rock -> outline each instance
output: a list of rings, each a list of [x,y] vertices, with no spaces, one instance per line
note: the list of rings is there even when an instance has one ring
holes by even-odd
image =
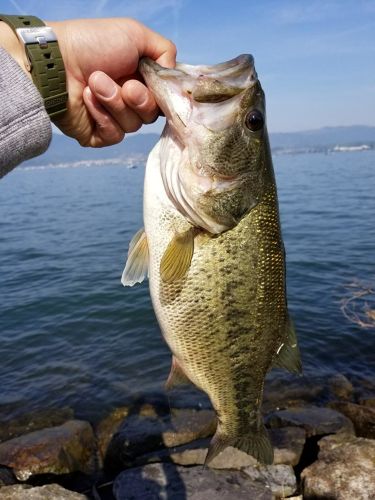
[[[137,461],[137,465],[155,462],[173,462],[174,464],[186,466],[197,465],[203,465],[207,454],[208,442],[206,441],[196,441],[187,445],[170,449],[166,449],[140,457]],[[227,447],[208,464],[208,468],[219,469],[233,469],[237,470],[257,463],[256,459],[238,449],[231,447]]]
[[[375,439],[375,408],[368,407],[348,402],[333,402],[329,404],[329,407],[334,409],[338,411],[343,414],[351,420],[354,426],[355,432],[357,436],[362,437],[368,438]]]
[[[129,415],[133,420],[136,416],[143,417],[149,417],[157,420],[160,417],[167,418],[170,414],[170,409],[165,407],[162,402],[158,402],[152,404],[142,401],[141,402],[135,401],[132,405],[120,407],[114,410],[97,425],[95,431],[97,438],[99,451],[102,458],[104,459],[107,452],[108,446],[111,441],[113,436],[119,431],[122,425],[125,425],[125,420]]]
[[[149,454],[138,457],[135,462],[136,465],[143,465],[147,463],[162,462],[171,462],[176,464],[185,466],[198,465],[203,465],[207,454],[209,440],[205,439],[192,442],[182,446],[159,450]],[[299,462],[305,442],[305,430],[295,427],[288,427],[279,429],[272,429],[269,433],[271,441],[274,447],[275,465],[280,464],[295,465]],[[227,447],[208,464],[208,467],[215,469],[232,469],[239,470],[246,467],[255,465],[258,463],[255,458],[233,447]]]
[[[262,484],[269,488],[274,495],[278,497],[284,498],[291,495],[296,492],[297,486],[296,479],[293,468],[289,465],[273,465],[263,466],[259,465],[245,468],[243,472],[251,478],[254,482]]]
[[[354,389],[352,383],[342,374],[339,373],[332,376],[328,379],[328,384],[330,392],[334,399],[345,400],[351,400],[353,396]]]
[[[359,404],[368,407],[375,408],[375,396],[374,398],[370,398],[370,397],[368,398],[364,398],[359,400]]]
[[[375,497],[375,466],[374,462],[375,452],[375,441],[343,434],[328,436],[319,441],[320,452],[317,461],[302,471],[303,495],[304,499],[315,498],[328,498],[338,500],[346,500],[350,499],[361,500],[369,500]]]
[[[98,448],[101,458],[104,459],[110,442],[113,436],[118,430],[124,420],[127,416],[129,412],[129,407],[121,407],[114,410],[111,414],[106,417],[100,422],[96,428],[95,432],[97,437]]]
[[[269,432],[270,439],[274,449],[274,464],[283,464],[295,466],[299,463],[302,454],[306,439],[306,433],[303,428],[295,427],[285,427],[281,428],[270,429]]]
[[[50,484],[39,487],[32,487],[29,485],[20,484],[16,485],[3,487],[0,490],[0,500],[73,500],[80,500],[87,499],[88,496],[67,490],[56,484]]]
[[[88,422],[76,420],[71,420],[60,426],[39,430],[13,439],[0,444],[0,463],[12,469],[18,479],[23,481],[36,474],[52,473],[57,474],[64,474],[79,471],[89,474],[94,470],[95,450],[95,439],[92,428]]]
[[[261,483],[254,482],[240,471],[220,471],[200,467],[182,467],[169,463],[158,463],[130,469],[121,473],[114,482],[113,493],[116,500],[145,499],[202,500],[250,500],[271,500],[273,496],[271,490]]]
[[[107,468],[116,469],[131,466],[137,457],[154,451],[181,445],[202,438],[212,435],[216,428],[216,418],[214,412],[210,410],[174,409],[169,414],[157,416],[128,415],[110,441],[105,458],[105,464]]]
[[[339,412],[329,408],[324,408],[311,406],[300,408],[291,408],[274,412],[268,416],[266,421],[268,426],[272,428],[292,426],[302,427],[306,432],[306,437],[330,434],[346,431],[344,432],[354,433],[353,425],[351,421]]]
[[[353,378],[354,392],[356,401],[375,398],[375,376],[369,377],[367,376],[359,377],[358,376]]]
[[[281,409],[292,407],[299,407],[320,402],[324,391],[324,386],[319,380],[303,377],[297,377],[283,374],[280,376],[271,378],[266,380],[262,409],[264,413]]]
[[[14,484],[17,482],[12,470],[5,467],[0,467],[0,487],[8,485]]]
[[[0,442],[6,441],[13,438],[38,430],[46,428],[60,425],[74,418],[73,410],[69,408],[64,408],[60,409],[55,409],[45,410],[23,415],[9,421],[0,422]]]

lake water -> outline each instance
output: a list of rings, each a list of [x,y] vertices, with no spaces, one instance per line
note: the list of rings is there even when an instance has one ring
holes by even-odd
[[[161,337],[150,302],[147,283],[126,290],[120,282],[129,240],[142,224],[142,190],[144,167],[133,169],[122,166],[24,169],[20,167],[0,181],[0,387],[0,418],[35,409],[72,406],[80,417],[96,420],[114,406],[123,404],[131,395],[160,392],[169,372],[170,354]],[[297,327],[305,374],[313,376],[341,372],[350,377],[373,377],[375,373],[375,329],[360,327],[346,318],[340,308],[340,301],[352,291],[344,287],[357,279],[375,287],[375,152],[275,156],[274,161],[278,184],[282,224],[287,256],[289,306]]]

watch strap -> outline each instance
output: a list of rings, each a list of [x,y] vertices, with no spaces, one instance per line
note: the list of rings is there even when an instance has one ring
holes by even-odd
[[[44,101],[45,108],[50,117],[56,116],[66,111],[66,107],[68,96],[66,85],[66,76],[65,69],[61,53],[59,49],[56,36],[51,28],[45,26],[44,22],[35,16],[8,15],[0,14],[0,21],[3,21],[10,26],[24,45],[27,58],[29,65],[32,78]]]

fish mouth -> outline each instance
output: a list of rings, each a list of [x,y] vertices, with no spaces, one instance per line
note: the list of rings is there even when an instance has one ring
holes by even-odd
[[[175,68],[166,68],[149,58],[141,58],[139,65],[139,70],[147,84],[151,74],[156,74],[160,78],[184,78],[189,77],[197,79],[205,77],[215,80],[215,79],[223,81],[229,85],[238,86],[244,89],[248,87],[250,82],[258,80],[254,65],[254,59],[252,55],[248,54],[242,54],[228,61],[212,65],[191,65],[177,62]]]
[[[243,54],[228,61],[212,65],[193,65],[177,63],[175,68],[164,68],[150,58],[141,58],[139,65],[139,70],[147,85],[153,94],[158,105],[166,117],[169,124],[180,138],[191,117],[199,112],[199,107],[206,106],[203,113],[210,113],[215,111],[214,107],[227,105],[228,109],[227,115],[230,116],[236,102],[231,107],[230,100],[255,84],[258,80],[253,57],[249,54]],[[209,104],[210,110],[206,109]]]

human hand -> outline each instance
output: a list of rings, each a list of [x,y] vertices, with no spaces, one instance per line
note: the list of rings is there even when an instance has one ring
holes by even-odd
[[[69,96],[67,112],[53,119],[55,124],[67,135],[76,138],[82,146],[100,147],[118,143],[123,139],[125,132],[133,132],[139,129],[143,123],[151,123],[157,118],[159,110],[151,93],[141,81],[137,71],[139,59],[144,56],[152,58],[165,67],[174,67],[176,52],[174,44],[135,20],[126,18],[71,20],[59,22],[46,22],[56,33],[66,69]]]

